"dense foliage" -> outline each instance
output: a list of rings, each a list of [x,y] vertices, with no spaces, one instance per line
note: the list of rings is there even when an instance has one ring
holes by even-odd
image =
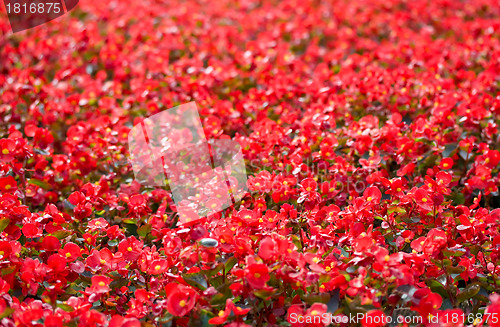
[[[427,326],[500,325],[500,237],[500,199],[498,194],[500,158],[500,5],[497,0],[452,1],[448,0],[374,0],[366,1],[272,0],[98,1],[82,0],[71,13],[42,26],[13,35],[3,12],[0,21],[0,311],[2,326],[233,326],[306,326],[291,317],[312,317],[329,313],[337,317],[364,314],[362,320],[339,325],[383,326],[373,317],[422,316]],[[247,165],[249,194],[239,204],[193,225],[179,226],[174,203],[165,189],[143,187],[136,182],[128,161],[127,133],[140,119],[189,101],[197,102],[208,138],[233,138],[241,144]]]

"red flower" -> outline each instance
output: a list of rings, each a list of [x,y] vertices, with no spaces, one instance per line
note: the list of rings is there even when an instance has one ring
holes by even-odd
[[[122,258],[120,253],[117,253],[120,255],[120,259],[117,260],[109,249],[105,248],[99,251],[93,250],[91,255],[88,256],[86,260],[86,265],[94,271],[97,271],[101,269],[105,274],[108,270],[112,268],[116,268],[116,262]]]
[[[440,295],[433,293],[428,289],[419,289],[414,293],[412,302],[413,302],[412,309],[418,312],[423,317],[424,321],[436,315],[442,303],[442,299]]]
[[[276,246],[277,246],[276,242],[271,238],[270,237],[266,237],[260,242],[260,246],[258,254],[262,259],[267,260],[273,258],[276,254],[277,256],[277,250]]]
[[[497,293],[493,293],[490,297],[491,304],[487,307],[485,311],[489,316],[488,322],[489,326],[494,327],[500,327],[500,297]]]
[[[37,227],[37,225],[30,223],[28,223],[23,226],[22,231],[26,238],[33,238],[42,236],[42,230]]]
[[[140,217],[150,212],[151,212],[151,210],[147,205],[144,195],[140,194],[135,194],[131,196],[130,197],[128,201],[129,209],[128,215],[134,217]]]
[[[259,224],[258,218],[258,214],[254,211],[246,209],[241,209],[237,214],[238,220],[242,222],[243,224],[251,226],[258,226]]]
[[[305,318],[304,316],[305,312],[302,306],[297,304],[295,304],[289,307],[287,314],[287,322],[288,322],[294,327],[301,327],[306,326],[305,322]]]
[[[94,293],[105,293],[110,291],[110,289],[109,285],[111,281],[111,279],[105,276],[94,276],[91,278],[92,284],[90,288],[90,291]]]
[[[12,247],[10,243],[6,241],[0,241],[0,260],[6,260],[9,258],[12,251]]]
[[[311,326],[326,326],[330,323],[325,320],[323,316],[327,311],[328,308],[326,304],[320,303],[314,303],[306,312],[306,317],[310,317],[312,324],[308,324]]]
[[[140,321],[136,318],[131,317],[129,318],[117,315],[114,315],[111,319],[109,323],[109,327],[140,327],[141,325]]]
[[[63,327],[63,318],[55,314],[49,314],[45,319],[44,323],[44,327]]]
[[[427,191],[422,188],[420,188],[415,191],[415,200],[418,206],[422,209],[427,211],[431,211],[432,210],[433,202]]]
[[[59,254],[53,254],[48,258],[47,263],[50,268],[54,271],[57,272],[61,272],[65,270],[66,266],[67,263],[66,258]]]
[[[8,176],[6,177],[1,177],[0,180],[0,191],[4,192],[5,193],[11,193],[17,190],[17,183],[13,176]]]
[[[147,272],[154,275],[157,274],[161,274],[167,271],[168,267],[169,269],[168,261],[163,259],[159,259],[152,261]]]
[[[79,246],[74,243],[69,242],[58,252],[64,257],[65,257],[68,262],[70,262],[74,261],[78,258],[81,257],[81,250]]]
[[[263,264],[251,264],[245,269],[245,273],[246,279],[250,286],[256,289],[261,289],[265,287],[267,282],[270,278],[267,265]]]
[[[431,255],[445,247],[447,243],[447,236],[445,232],[441,230],[436,229],[432,229],[427,235],[427,236],[422,246],[423,252],[429,255]]]
[[[124,259],[127,261],[134,261],[138,259],[142,251],[143,243],[132,236],[120,242],[118,246],[119,251],[123,254]]]
[[[49,235],[45,237],[44,237],[42,241],[42,247],[47,251],[55,251],[59,250],[61,246],[61,242],[54,236]]]
[[[191,288],[183,285],[177,284],[169,284],[166,286],[167,300],[167,308],[168,312],[175,316],[182,317],[189,313],[193,308],[195,304],[198,297],[196,292]]]
[[[14,158],[14,152],[16,148],[16,146],[15,142],[10,139],[0,139],[0,161],[7,162],[11,162]]]
[[[106,229],[109,225],[107,221],[102,218],[97,218],[99,219],[94,219],[91,221],[89,223],[87,227],[91,230],[102,229]]]
[[[439,326],[446,327],[463,327],[465,322],[468,320],[469,316],[459,309],[450,309],[448,310],[440,311],[438,316],[439,318]],[[470,320],[472,323],[472,316],[470,316]]]
[[[440,168],[443,169],[451,169],[453,166],[453,159],[451,158],[443,158],[440,163]]]
[[[371,327],[379,327],[386,326],[388,321],[388,320],[383,312],[379,310],[372,310],[364,314],[361,322],[362,326]]]
[[[317,187],[317,183],[314,179],[310,178],[303,180],[300,185],[301,185],[302,192],[310,193],[314,193],[315,192]]]
[[[382,197],[381,191],[376,187],[372,187],[374,186],[367,188],[364,193],[364,196],[368,205],[375,204],[379,204],[380,201]]]
[[[238,317],[239,316],[245,316],[250,310],[250,308],[244,309],[241,308],[235,305],[231,299],[227,299],[226,302],[226,306],[225,310],[223,310],[219,311],[218,316],[215,317],[210,319],[209,322],[211,324],[222,324],[226,322],[231,313]]]

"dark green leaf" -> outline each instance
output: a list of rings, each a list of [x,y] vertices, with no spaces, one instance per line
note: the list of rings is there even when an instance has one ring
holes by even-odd
[[[315,303],[322,303],[326,304],[330,301],[330,297],[331,298],[329,293],[318,293],[316,294],[308,294],[303,296],[302,298],[306,303],[311,305]]]
[[[5,308],[3,312],[1,313],[0,314],[0,319],[2,319],[6,317],[9,317],[14,311],[14,309],[12,308]]]
[[[58,303],[57,306],[58,307],[67,312],[73,312],[74,310],[75,309],[71,306],[64,303]]]
[[[202,290],[204,290],[208,287],[207,282],[203,274],[201,273],[193,273],[191,274],[185,274],[182,276],[185,281],[192,286]]]
[[[28,179],[28,183],[34,185],[41,187],[43,189],[48,190],[52,189],[52,186],[48,183],[44,181],[33,178],[29,178],[31,179]]]
[[[10,266],[1,270],[2,276],[4,276],[12,273],[16,271],[16,266]]]
[[[51,235],[56,237],[56,238],[60,239],[60,240],[65,238],[72,234],[72,233],[73,232],[64,230],[60,230],[51,234]]]
[[[137,232],[139,236],[145,237],[151,232],[152,226],[151,224],[146,224],[137,229]]]
[[[214,268],[200,271],[202,273],[206,276],[209,277],[215,276],[219,271],[221,271],[224,266],[224,264],[220,263]]]
[[[225,263],[225,273],[227,274],[238,262],[238,260],[234,257],[230,257]]]
[[[436,280],[428,280],[426,283],[430,288],[433,292],[437,293],[443,297],[444,299],[449,297],[448,296],[448,295],[445,288],[441,283]]]
[[[2,218],[4,219],[0,219],[0,232],[2,232],[9,224],[10,220],[7,218]]]
[[[257,290],[259,291],[254,291],[254,295],[261,299],[265,300],[270,297],[270,296],[274,294],[275,291],[273,290]]]
[[[466,270],[467,269],[463,266],[458,266],[454,267],[452,266],[448,266],[444,269],[450,274],[460,274]]]
[[[477,284],[471,284],[469,285],[457,295],[457,300],[458,298],[459,303],[463,302],[473,297],[477,294],[478,294],[480,290],[480,286]]]

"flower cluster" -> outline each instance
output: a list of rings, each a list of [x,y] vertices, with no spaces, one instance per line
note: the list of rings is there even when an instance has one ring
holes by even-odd
[[[5,14],[0,17],[0,320],[1,326],[233,326],[323,326],[329,323],[312,318],[326,314],[338,317],[364,316],[357,323],[366,326],[382,326],[398,314],[420,317],[426,326],[500,326],[500,183],[498,175],[500,168],[500,3],[496,0],[453,1],[395,0],[351,1],[286,0],[282,1],[232,0],[202,1],[81,1],[73,11],[53,22],[12,35]],[[207,139],[232,139],[240,143],[247,166],[249,192],[239,203],[193,224],[184,224],[167,188],[140,186],[128,162],[128,132],[144,118],[192,100],[197,102]],[[220,203],[215,193],[199,195],[209,203]],[[457,316],[476,319],[450,319]]]

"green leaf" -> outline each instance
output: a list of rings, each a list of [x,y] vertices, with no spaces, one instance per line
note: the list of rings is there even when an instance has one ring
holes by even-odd
[[[449,298],[447,292],[445,288],[441,283],[436,280],[427,280],[426,284],[430,287],[431,291],[437,293],[443,297],[443,299]]]
[[[444,269],[450,274],[460,274],[462,273],[467,269],[463,266],[458,266],[454,267],[452,266],[448,266]]]
[[[10,219],[6,218],[2,218],[4,219],[0,219],[0,232],[1,232],[9,225],[10,221]]]
[[[205,270],[201,270],[200,273],[202,273],[206,276],[210,278],[211,277],[215,276],[219,271],[221,271],[224,266],[224,264],[220,263],[214,268]]]
[[[57,306],[58,307],[67,312],[73,312],[74,310],[75,309],[71,306],[64,303],[61,303],[57,304]]]
[[[210,284],[216,288],[220,287],[223,283],[223,276],[215,276],[210,279]]]
[[[302,296],[302,298],[307,304],[311,305],[315,303],[322,303],[326,304],[330,301],[330,297],[331,298],[329,293],[318,293],[316,294],[309,294]]]
[[[238,260],[233,256],[234,257],[230,257],[225,263],[225,273],[227,274],[238,262]]]
[[[136,225],[137,223],[137,221],[133,219],[127,218],[128,219],[123,219],[122,221],[127,224],[131,224]]]
[[[390,214],[394,212],[401,213],[406,213],[406,209],[398,206],[397,205],[395,206],[390,206],[387,211],[389,215]]]
[[[211,326],[208,322],[210,318],[209,313],[212,317],[214,315],[206,310],[201,310],[199,316],[197,316],[191,315],[188,325],[194,327],[207,327]]]
[[[275,291],[273,290],[264,290],[266,289],[262,290],[254,291],[254,295],[264,300],[265,300],[270,297],[270,296],[274,294]]]
[[[29,178],[31,179],[28,179],[28,183],[34,185],[41,187],[42,189],[49,190],[53,188],[50,184],[44,181],[33,178]]]
[[[156,321],[163,323],[167,323],[172,321],[174,318],[174,316],[167,312],[163,317],[157,318],[156,317]]]
[[[0,315],[0,319],[2,319],[6,317],[9,317],[14,311],[14,309],[10,308],[5,308],[5,309]]]
[[[208,287],[207,282],[203,274],[201,273],[192,273],[190,274],[186,274],[182,275],[183,279],[190,285],[199,289],[204,290]]]
[[[461,256],[465,254],[465,249],[444,249],[443,251],[443,255],[446,257],[457,256],[457,257]]]
[[[465,195],[459,192],[454,192],[450,197],[453,201],[453,205],[455,206],[459,205],[464,204],[465,200]]]
[[[446,266],[452,266],[452,264],[453,264],[451,260],[447,259],[443,259],[443,264]]]
[[[72,232],[70,231],[64,230],[61,230],[54,232],[50,235],[54,236],[60,240],[65,238],[72,234]]]
[[[463,302],[473,297],[477,294],[478,294],[481,288],[480,285],[476,284],[471,284],[469,285],[457,295],[457,300],[458,298],[459,303]]]
[[[151,224],[146,224],[137,229],[137,232],[139,236],[145,237],[151,232],[152,226]]]
[[[292,241],[296,247],[300,250],[302,250],[302,245],[300,239],[297,235],[292,235]]]
[[[4,276],[12,273],[16,271],[16,266],[9,266],[9,267],[2,269],[1,272],[2,276]]]

